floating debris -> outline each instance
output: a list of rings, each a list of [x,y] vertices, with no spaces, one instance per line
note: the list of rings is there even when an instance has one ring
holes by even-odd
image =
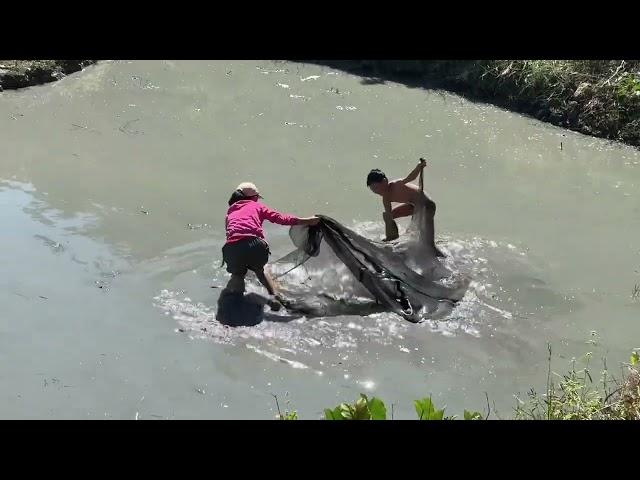
[[[42,235],[37,234],[33,237],[42,241],[47,246],[55,253],[61,253],[65,251],[65,250],[64,246],[60,243],[53,240],[47,237]]]
[[[155,85],[154,85],[148,80],[144,79],[141,77],[134,75],[131,78],[138,87],[142,89],[159,89],[159,87]]]
[[[114,270],[110,272],[102,272],[101,275],[104,278],[114,278],[121,274],[120,273],[119,271]]]
[[[129,129],[130,125],[134,123],[140,121],[139,117],[138,119],[131,120],[122,125],[119,129],[120,132],[130,135],[137,135],[142,133],[144,133],[138,130],[131,130]]]
[[[283,69],[269,70],[259,66],[256,66],[256,69],[260,70],[262,74],[281,73],[289,73],[289,70],[287,69]]]
[[[205,224],[189,224],[191,223],[187,224],[187,228],[190,230],[196,230],[206,228],[212,228],[212,226],[208,224],[204,223]]]
[[[318,75],[313,75],[303,78],[301,78],[301,81],[304,82],[310,80],[314,80],[320,78],[320,76]]]

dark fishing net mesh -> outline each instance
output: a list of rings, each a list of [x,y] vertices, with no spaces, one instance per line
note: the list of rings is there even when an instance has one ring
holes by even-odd
[[[403,242],[385,243],[369,240],[329,217],[319,216],[321,220],[317,226],[295,226],[290,228],[290,237],[297,249],[271,264],[271,271],[287,299],[286,308],[310,315],[328,316],[353,313],[362,314],[385,310],[394,312],[411,322],[418,322],[426,318],[439,318],[445,316],[464,295],[469,283],[467,278],[452,279],[450,271],[441,264],[429,249],[425,249],[420,226],[424,213],[418,208]]]

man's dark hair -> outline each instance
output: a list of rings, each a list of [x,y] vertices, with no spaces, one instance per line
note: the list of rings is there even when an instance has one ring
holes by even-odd
[[[381,182],[387,179],[386,175],[379,169],[372,169],[367,176],[367,186],[369,186],[373,183],[376,183]]]
[[[230,206],[237,202],[246,198],[241,190],[237,190],[232,193],[232,194],[228,202],[229,207]]]

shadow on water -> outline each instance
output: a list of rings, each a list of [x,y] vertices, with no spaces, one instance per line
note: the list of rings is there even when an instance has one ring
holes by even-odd
[[[311,293],[302,294],[288,291],[284,306],[278,313],[271,313],[264,308],[269,304],[267,298],[255,292],[243,293],[224,288],[221,292],[217,302],[216,320],[223,325],[231,327],[249,327],[258,325],[264,321],[280,323],[285,323],[304,318],[332,317],[350,315],[365,316],[386,311],[384,307],[372,301],[349,302],[343,299],[334,298],[325,294],[315,295]]]
[[[446,61],[442,60],[426,61],[404,60],[298,60],[301,62],[325,66],[361,77],[360,81],[361,85],[383,85],[390,81],[401,84],[409,88],[429,90],[444,96],[445,92],[454,93],[472,104],[481,103],[488,103],[504,109],[511,110],[532,118],[539,118],[538,113],[544,105],[526,98],[511,94],[500,94],[494,85],[469,80],[471,73],[474,69],[473,61],[463,60],[454,60]],[[557,125],[567,127],[556,122],[550,122]]]
[[[360,83],[364,85],[381,85],[386,84],[386,80],[383,79],[378,77],[365,77],[360,80]]]
[[[278,315],[264,311],[268,300],[263,296],[253,292],[249,293],[236,292],[225,288],[221,292],[217,304],[216,319],[222,324],[231,327],[246,327],[255,326],[264,321],[284,323],[302,318],[302,314],[290,314]]]
[[[360,60],[299,60],[301,62],[326,66],[362,77],[360,83],[364,85],[383,85],[388,81],[400,83],[410,88],[418,88],[438,90],[446,88],[444,82],[439,82],[429,77],[424,73],[417,71],[405,71],[381,68],[374,62],[372,63]]]

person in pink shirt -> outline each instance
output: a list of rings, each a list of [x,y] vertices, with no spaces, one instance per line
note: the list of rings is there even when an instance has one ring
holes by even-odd
[[[300,218],[295,216],[284,214],[269,208],[259,201],[261,197],[257,188],[252,182],[242,182],[231,196],[225,221],[226,237],[226,242],[222,249],[223,263],[227,265],[227,270],[232,276],[228,285],[229,291],[244,292],[244,279],[248,270],[254,271],[258,279],[267,290],[271,298],[270,304],[272,308],[279,309],[280,303],[273,280],[264,270],[270,254],[269,246],[265,239],[264,231],[262,225],[265,220],[277,224],[285,226],[300,225],[315,225],[319,222],[319,218],[315,217]]]

